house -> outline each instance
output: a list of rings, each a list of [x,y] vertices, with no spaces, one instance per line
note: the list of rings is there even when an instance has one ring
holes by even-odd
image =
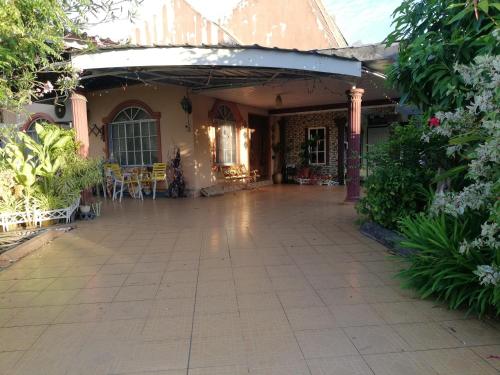
[[[386,136],[388,123],[400,119],[397,93],[384,88],[383,68],[394,59],[397,50],[379,45],[350,48],[332,18],[327,14],[320,0],[278,0],[271,3],[257,0],[242,1],[225,21],[216,23],[205,18],[184,0],[167,0],[159,4],[156,13],[130,27],[130,44],[107,44],[90,53],[73,48],[71,55],[72,64],[82,72],[80,80],[81,90],[68,99],[65,113],[71,113],[71,123],[84,147],[85,155],[114,160],[127,167],[169,160],[175,147],[180,148],[186,184],[191,195],[197,195],[202,188],[219,183],[221,167],[232,165],[244,165],[247,170],[259,170],[260,179],[269,180],[278,167],[272,151],[272,145],[283,144],[286,165],[300,167],[300,145],[307,139],[314,138],[316,143],[311,149],[310,162],[318,174],[329,175],[343,183],[347,174],[347,201],[359,198],[359,156],[372,140]],[[34,113],[23,126],[25,130],[42,117],[42,113]]]

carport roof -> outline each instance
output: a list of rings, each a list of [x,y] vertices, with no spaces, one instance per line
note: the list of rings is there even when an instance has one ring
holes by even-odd
[[[140,83],[181,85],[196,91],[254,86],[283,81],[328,77],[361,77],[361,62],[354,58],[326,54],[319,51],[304,51],[264,47],[256,45],[247,46],[235,45],[204,45],[200,46],[184,45],[172,45],[145,47],[115,45],[101,48],[95,52],[87,53],[73,52],[71,57],[73,66],[82,71],[81,82],[86,89],[93,90],[120,86],[126,84]]]

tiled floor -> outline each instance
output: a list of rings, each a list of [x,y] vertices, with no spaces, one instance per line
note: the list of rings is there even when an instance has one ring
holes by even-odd
[[[64,235],[38,252],[0,273],[0,374],[39,375],[79,374],[100,375],[114,374],[199,375],[330,375],[497,374],[500,368],[500,334],[498,323],[464,319],[463,313],[448,311],[432,302],[413,299],[411,292],[401,290],[392,276],[399,263],[387,257],[383,247],[358,234],[353,207],[342,203],[342,188],[283,186],[269,187],[212,198],[147,201],[126,200],[121,204],[105,204],[102,217],[92,222],[78,223],[78,229]]]

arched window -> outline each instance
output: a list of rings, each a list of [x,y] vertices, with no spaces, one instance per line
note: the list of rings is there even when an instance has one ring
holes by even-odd
[[[153,118],[143,109],[139,107],[127,107],[119,112],[109,125],[110,153],[110,158],[115,160],[124,166],[151,165],[159,160],[157,120]]]
[[[43,125],[49,123],[55,123],[53,119],[48,115],[44,113],[38,113],[31,115],[27,122],[22,126],[21,130],[25,132],[27,134],[33,139],[37,142],[39,142],[39,138],[35,128],[36,124],[40,124]]]
[[[236,154],[236,120],[234,115],[229,107],[225,105],[219,105],[214,114],[213,121],[216,128],[216,163],[223,165],[229,165],[237,163]]]

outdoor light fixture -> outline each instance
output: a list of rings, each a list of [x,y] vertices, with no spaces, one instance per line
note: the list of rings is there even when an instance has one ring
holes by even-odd
[[[275,104],[277,108],[278,108],[282,107],[283,103],[283,102],[282,98],[280,94],[278,94],[275,99]]]

